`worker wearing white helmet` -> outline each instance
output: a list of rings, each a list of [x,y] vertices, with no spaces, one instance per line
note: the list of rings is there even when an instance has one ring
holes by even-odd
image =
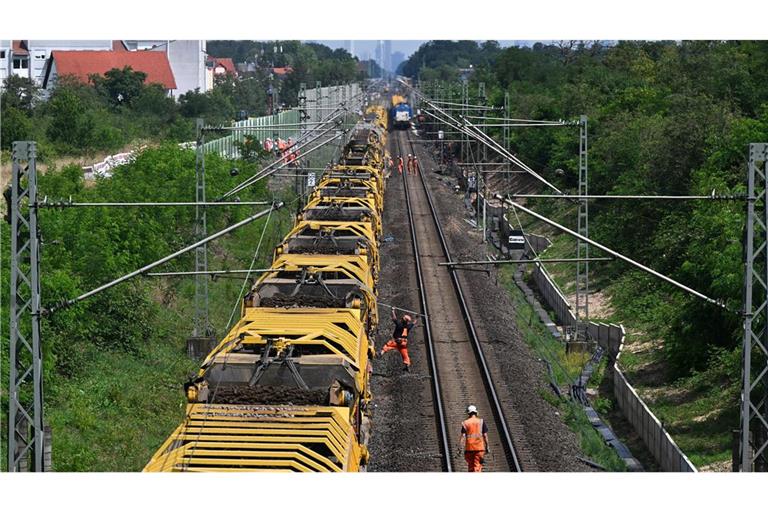
[[[467,410],[468,418],[462,422],[461,435],[461,443],[460,450],[463,449],[469,472],[482,472],[482,466],[485,454],[489,453],[488,434],[488,429],[483,419],[478,417],[477,407],[474,405],[468,405]]]

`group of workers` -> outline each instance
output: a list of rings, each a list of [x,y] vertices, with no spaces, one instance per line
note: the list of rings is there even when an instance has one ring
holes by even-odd
[[[467,419],[462,422],[459,451],[463,451],[469,472],[482,472],[482,467],[485,455],[490,453],[488,439],[488,427],[482,418],[478,417],[477,407],[470,404],[467,408]],[[408,338],[417,324],[418,320],[414,320],[410,314],[405,314],[399,318],[395,312],[396,308],[392,307],[391,316],[394,326],[392,337],[388,340],[378,354],[379,358],[391,350],[397,350],[401,355],[404,365],[403,371],[410,372],[411,361],[408,352]]]
[[[387,164],[387,170],[390,171],[396,166],[400,175],[402,175],[405,166],[406,171],[408,175],[418,175],[420,170],[420,165],[416,155],[408,154],[407,157],[407,161],[404,160],[402,155],[398,156],[395,162],[391,156],[388,157]]]
[[[295,149],[296,143],[290,136],[286,141],[279,137],[274,141],[270,138],[266,138],[263,145],[264,149],[268,152],[274,152],[276,157],[281,158],[285,158],[285,162],[291,167],[298,166],[299,150]]]

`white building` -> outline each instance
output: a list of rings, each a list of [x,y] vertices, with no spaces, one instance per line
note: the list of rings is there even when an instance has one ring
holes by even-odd
[[[198,88],[202,93],[210,89],[206,74],[206,42],[202,40],[124,40],[125,47],[130,51],[140,50],[161,51],[166,53],[173,72],[177,87],[174,93],[175,97]]]
[[[15,40],[11,41],[3,40],[0,44],[0,80],[4,80],[8,75],[12,74],[33,80],[38,86],[42,86],[51,51],[56,50],[68,50],[72,51],[85,50],[112,50],[112,40]]]

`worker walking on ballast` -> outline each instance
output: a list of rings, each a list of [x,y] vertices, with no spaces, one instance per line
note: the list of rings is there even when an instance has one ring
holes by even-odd
[[[403,158],[401,154],[398,158],[397,163],[398,170],[400,175],[402,175],[403,171]]]
[[[402,319],[398,319],[394,307],[392,307],[391,316],[395,326],[392,337],[384,346],[378,355],[382,356],[387,352],[396,348],[401,355],[403,360],[404,366],[403,370],[409,372],[410,370],[410,360],[407,348],[408,338],[413,329],[418,321],[414,321],[411,316],[407,314],[403,315]]]
[[[467,410],[468,418],[462,422],[461,435],[461,443],[460,450],[463,448],[469,472],[482,472],[482,465],[484,461],[484,456],[490,453],[488,446],[488,429],[483,419],[477,416],[477,408],[473,405],[468,405]]]

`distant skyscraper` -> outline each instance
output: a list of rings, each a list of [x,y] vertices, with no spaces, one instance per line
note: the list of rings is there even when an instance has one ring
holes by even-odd
[[[352,40],[346,40],[344,44],[344,49],[346,49],[354,58],[355,54],[354,41]]]
[[[391,58],[392,54],[392,40],[385,40],[383,47],[383,68],[388,71],[393,71],[392,66]]]
[[[405,60],[405,53],[398,51],[391,54],[391,70],[393,73],[397,71],[398,66]]]

